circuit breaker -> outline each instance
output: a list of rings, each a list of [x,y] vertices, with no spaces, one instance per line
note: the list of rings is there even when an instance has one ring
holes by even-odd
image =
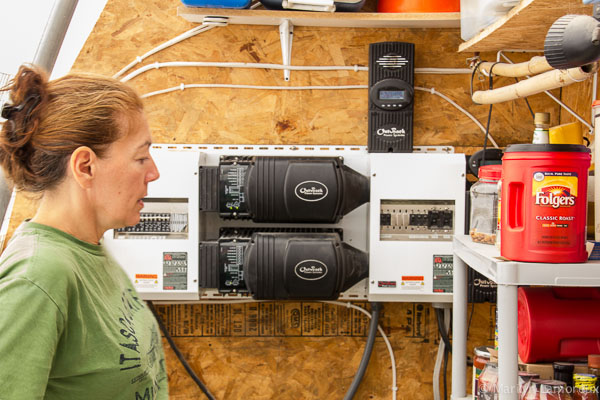
[[[370,154],[371,193],[370,197],[369,242],[370,271],[369,276],[369,299],[373,301],[417,301],[452,302],[452,239],[454,234],[464,234],[465,184],[465,157],[461,154],[437,153],[413,153],[409,154]]]

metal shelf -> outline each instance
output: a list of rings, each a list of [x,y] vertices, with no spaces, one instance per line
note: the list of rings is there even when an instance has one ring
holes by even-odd
[[[555,264],[516,262],[502,258],[495,246],[474,243],[468,235],[454,236],[453,247],[454,259],[453,294],[453,328],[452,391],[452,400],[463,399],[466,394],[465,382],[466,378],[467,280],[467,269],[470,267],[498,283],[497,309],[498,313],[498,339],[499,343],[498,360],[498,371],[499,400],[518,400],[517,373],[518,369],[517,296],[518,285],[579,286],[600,286],[600,261],[572,264]]]
[[[585,286],[596,287],[600,286],[600,261],[590,261],[586,263],[559,264],[516,262],[501,257],[498,249],[494,246],[473,242],[468,234],[461,236],[455,236],[453,244],[453,252],[473,269],[499,284],[510,285],[535,285],[558,286]]]

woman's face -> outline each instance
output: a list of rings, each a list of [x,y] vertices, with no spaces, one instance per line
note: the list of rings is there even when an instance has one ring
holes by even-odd
[[[142,200],[147,194],[147,184],[159,178],[159,172],[149,152],[152,139],[145,115],[141,112],[127,118],[121,118],[121,125],[124,132],[121,138],[110,145],[105,155],[97,160],[98,164],[94,197],[97,222],[100,228],[108,230],[138,224],[140,217],[140,212],[144,205]]]

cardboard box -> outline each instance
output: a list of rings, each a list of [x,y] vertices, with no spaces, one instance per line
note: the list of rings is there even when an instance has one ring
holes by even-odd
[[[540,379],[553,379],[553,375],[554,375],[552,363],[535,363],[533,364],[523,363],[519,357],[519,371],[525,371],[531,373],[539,374]],[[574,366],[574,373],[588,373],[587,363],[573,362]]]

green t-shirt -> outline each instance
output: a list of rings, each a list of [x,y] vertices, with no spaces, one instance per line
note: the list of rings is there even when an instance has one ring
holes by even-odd
[[[106,252],[103,246],[86,243],[57,229],[31,222],[25,222],[17,230],[0,259],[0,400],[43,399],[72,399],[151,400],[168,398],[166,368],[159,329],[152,313],[138,296],[130,281],[122,269]]]

